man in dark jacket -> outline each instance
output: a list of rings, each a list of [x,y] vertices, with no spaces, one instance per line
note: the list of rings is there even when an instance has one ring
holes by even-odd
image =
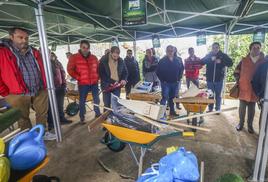
[[[110,107],[111,105],[111,93],[119,97],[120,95],[121,87],[126,85],[127,82],[128,72],[124,62],[119,56],[120,52],[120,51],[119,47],[113,46],[108,54],[105,55],[101,58],[99,66],[99,74],[101,81],[101,88],[103,92],[103,100],[105,107]]]
[[[173,99],[174,99],[177,93],[178,89],[178,84],[181,74],[182,76],[183,69],[178,58],[174,56],[175,49],[173,46],[169,45],[166,49],[166,56],[163,57],[159,62],[158,67],[156,72],[159,79],[161,83],[162,94],[162,98],[160,104],[162,105],[166,105],[167,100],[170,108],[170,116],[177,116],[176,112],[175,111]]]
[[[268,64],[268,56],[265,57],[265,62],[260,66],[257,69],[255,73],[251,82],[253,90],[260,100],[262,100],[264,97],[265,88],[267,80]]]
[[[127,50],[127,55],[125,59],[124,60],[126,66],[128,71],[128,74],[127,83],[125,87],[126,92],[126,96],[127,98],[130,92],[131,92],[131,88],[135,86],[140,80],[140,76],[139,67],[138,63],[132,55],[132,50],[128,49],[130,50]]]
[[[261,127],[262,108],[262,107],[265,94],[265,89],[267,80],[268,66],[268,56],[265,57],[265,62],[257,68],[256,72],[255,73],[251,82],[253,90],[258,98],[259,100],[259,104],[261,111],[259,122],[259,126]]]
[[[225,70],[226,66],[231,67],[233,63],[231,58],[226,54],[224,54],[220,49],[220,44],[216,42],[212,44],[212,51],[202,59],[201,60],[202,64],[207,66],[206,67],[206,75],[207,85],[208,89],[212,90],[214,94],[214,97],[216,101],[216,111],[222,110],[221,109],[221,97],[223,85],[223,81],[225,74]],[[209,107],[209,112],[213,111],[214,104],[210,104]]]

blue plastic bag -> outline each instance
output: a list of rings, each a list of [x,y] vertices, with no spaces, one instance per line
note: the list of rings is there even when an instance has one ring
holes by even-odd
[[[154,164],[151,168],[147,169],[143,175],[139,178],[137,182],[196,182],[200,179],[199,178],[198,164],[196,156],[191,152],[187,151],[182,147],[177,151],[163,157],[159,162],[158,166]]]
[[[173,177],[172,172],[171,170],[167,170],[162,173],[159,173],[158,168],[159,168],[159,164],[153,164],[151,168],[149,168],[141,175],[137,181],[138,182],[173,182]]]

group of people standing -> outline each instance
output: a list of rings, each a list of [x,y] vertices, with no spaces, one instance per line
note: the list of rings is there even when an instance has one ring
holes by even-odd
[[[9,32],[9,39],[0,41],[0,93],[11,106],[20,109],[22,116],[18,123],[21,129],[31,128],[32,125],[29,116],[31,107],[36,111],[36,122],[48,126],[45,135],[45,139],[52,140],[56,139],[56,135],[49,131],[53,128],[53,122],[50,108],[48,102],[47,86],[46,81],[44,67],[40,52],[28,44],[29,34],[24,28],[12,28]],[[133,56],[132,50],[127,50],[127,55],[125,59],[120,58],[120,48],[115,46],[106,51],[100,60],[90,52],[90,43],[86,40],[80,41],[80,48],[77,53],[73,54],[68,53],[68,60],[67,71],[70,76],[78,81],[79,98],[80,120],[81,124],[85,124],[85,115],[86,111],[85,104],[88,93],[92,92],[94,104],[95,117],[99,117],[101,113],[99,105],[100,101],[99,95],[102,93],[105,107],[110,107],[111,103],[111,94],[120,96],[121,88],[125,87],[127,96],[131,91],[131,88],[140,81],[140,75],[139,64]],[[233,62],[229,56],[221,51],[219,43],[213,43],[211,52],[201,59],[196,56],[192,47],[188,49],[189,57],[183,61],[178,55],[176,47],[171,45],[167,46],[165,56],[159,60],[155,53],[154,49],[147,49],[146,54],[142,63],[142,74],[145,81],[152,82],[154,86],[160,86],[162,91],[162,98],[160,104],[165,105],[168,103],[171,116],[177,116],[174,105],[173,99],[178,96],[182,78],[185,72],[187,87],[189,88],[191,83],[199,87],[199,70],[206,64],[206,79],[208,89],[213,90],[216,105],[215,110],[220,112],[221,108],[221,99],[224,79],[226,68],[232,66]],[[253,42],[249,47],[249,54],[241,60],[236,69],[234,75],[239,85],[239,97],[240,103],[239,114],[240,120],[239,125],[235,128],[239,131],[242,130],[244,125],[246,107],[248,110],[248,132],[253,133],[254,131],[252,126],[255,110],[256,102],[263,98],[265,85],[265,81],[268,65],[261,50],[261,44],[258,42]],[[65,118],[63,106],[66,89],[66,74],[55,53],[51,52],[50,56],[57,100],[61,124],[68,124],[73,122]],[[213,111],[214,105],[210,103],[208,112]],[[99,82],[101,91],[99,89]]]

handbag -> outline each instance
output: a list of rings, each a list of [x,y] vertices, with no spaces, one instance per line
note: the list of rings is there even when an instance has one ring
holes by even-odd
[[[239,85],[237,82],[230,90],[230,97],[234,98],[238,98],[239,96]]]

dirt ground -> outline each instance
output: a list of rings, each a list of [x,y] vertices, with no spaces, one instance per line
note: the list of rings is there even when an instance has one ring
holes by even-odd
[[[46,143],[50,160],[49,164],[39,173],[51,176],[58,176],[62,182],[128,182],[135,181],[138,172],[138,168],[131,155],[130,149],[127,146],[123,151],[116,153],[111,151],[104,145],[100,141],[104,133],[100,127],[90,133],[88,132],[87,125],[94,117],[94,112],[87,111],[87,124],[85,125],[80,125],[78,116],[70,118],[74,121],[71,125],[62,126],[63,139],[63,143],[49,142]],[[173,137],[165,139],[156,143],[151,150],[146,153],[143,169],[147,168],[152,164],[158,162],[160,158],[164,156],[167,147],[174,146],[184,147],[188,150],[196,154],[199,162],[204,161],[205,165],[205,182],[214,182],[220,176],[226,173],[236,173],[240,175],[245,179],[250,175],[252,171],[258,137],[258,127],[259,111],[256,107],[256,113],[254,123],[256,134],[248,134],[246,127],[242,132],[238,132],[234,129],[238,122],[238,114],[237,110],[226,112],[220,115],[216,115],[205,117],[205,122],[202,126],[207,127],[213,130],[209,133],[198,131],[194,137],[189,138],[177,137]],[[238,101],[226,100],[224,107],[232,107],[238,105]],[[97,161],[101,161],[111,171],[107,172]],[[185,114],[185,111],[181,110],[179,114]],[[135,152],[139,152],[139,148],[135,147]]]

